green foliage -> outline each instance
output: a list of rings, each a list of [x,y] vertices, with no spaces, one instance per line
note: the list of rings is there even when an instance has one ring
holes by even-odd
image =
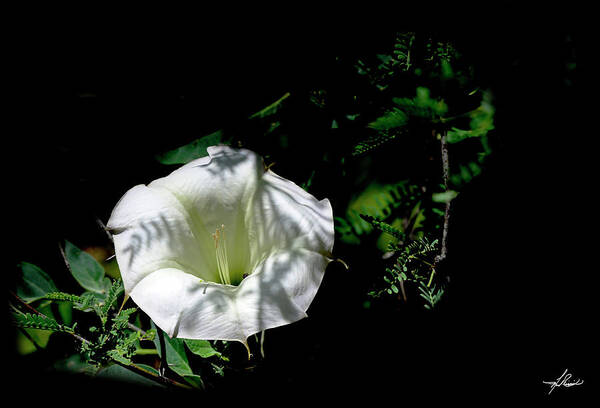
[[[276,113],[282,108],[282,102],[290,96],[290,92],[286,92],[283,96],[273,103],[253,114],[248,119],[263,118],[274,115]]]
[[[380,221],[376,218],[370,215],[360,214],[360,217],[372,225],[376,228],[381,231],[389,234],[400,240],[405,239],[405,233],[394,227],[382,221]]]
[[[196,159],[204,157],[208,155],[207,148],[211,146],[222,144],[231,144],[232,138],[226,136],[224,130],[217,130],[217,131],[194,140],[187,144],[155,156],[156,160],[165,165],[179,165],[188,163]],[[289,91],[276,101],[262,109],[249,116],[248,119],[253,119],[260,120],[274,115],[283,107],[283,103],[290,95]],[[271,122],[266,133],[270,133],[280,125],[276,122]]]
[[[370,152],[375,149],[376,149],[399,136],[402,132],[395,131],[391,131],[388,129],[380,129],[377,133],[368,137],[364,139],[354,146],[352,153],[352,156],[360,156]],[[381,124],[382,128],[385,125]]]
[[[162,353],[166,353],[166,359],[170,369],[179,375],[192,386],[198,388],[204,388],[204,384],[201,376],[195,374],[190,365],[189,359],[185,347],[185,340],[177,338],[171,338],[160,331],[157,336],[163,336],[165,346],[165,350],[162,350],[160,342],[158,338],[153,339],[156,347]]]
[[[14,323],[16,326],[24,328],[32,328],[52,331],[55,332],[74,333],[74,327],[70,327],[60,324],[54,319],[43,315],[28,313],[13,313],[12,315]]]
[[[105,323],[110,309],[116,301],[118,296],[124,291],[124,288],[121,280],[120,279],[113,281],[108,293],[108,294],[104,303],[100,309],[100,314],[101,320]],[[123,315],[124,313],[119,314]]]
[[[371,128],[378,130],[387,130],[396,128],[404,126],[408,123],[408,115],[398,108],[392,108],[392,109],[372,122],[367,125]]]
[[[403,233],[411,236],[418,233],[426,216],[424,210],[420,204],[423,193],[422,189],[408,180],[403,180],[396,183],[384,184],[373,182],[351,200],[344,214],[336,217],[336,231],[341,240],[346,243],[360,244],[364,237],[370,235],[373,230],[382,230],[368,221],[376,219],[387,224]],[[378,240],[377,247],[386,252],[389,241],[382,235]],[[372,217],[367,220],[363,216]],[[387,237],[394,237],[386,233]]]
[[[443,117],[448,111],[448,107],[444,101],[440,99],[435,99],[430,96],[430,90],[425,87],[417,87],[415,97],[411,98],[404,97],[400,98],[399,97],[393,98],[393,102],[409,117],[413,117],[432,120]]]
[[[16,286],[16,292],[19,297],[28,303],[33,302],[42,298],[49,292],[56,291],[56,287],[50,276],[37,266],[26,262],[21,262],[18,266],[18,272]]]
[[[131,384],[137,387],[165,388],[165,385],[149,379],[139,374],[117,364],[111,364],[97,371],[95,378],[108,379],[128,384]],[[159,375],[155,369],[149,366],[141,364],[136,365],[157,376]]]
[[[443,288],[436,290],[435,285],[430,290],[429,286],[435,273],[435,262],[434,258],[438,250],[438,240],[431,241],[426,237],[421,237],[405,245],[394,244],[390,245],[390,250],[397,254],[394,264],[392,266],[385,269],[385,273],[382,278],[385,283],[381,289],[369,291],[369,296],[376,298],[386,295],[399,295],[399,288],[402,288],[402,296],[406,298],[405,283],[412,283],[419,290],[419,294],[423,299],[423,293],[427,294],[425,308],[432,309],[441,298],[444,292]]]
[[[228,361],[229,359],[221,353],[213,348],[212,344],[206,340],[199,340],[185,339],[184,341],[189,350],[193,353],[203,358],[207,358],[215,356],[219,357],[220,360]]]
[[[208,147],[220,144],[227,144],[229,140],[225,138],[223,131],[219,130],[215,132],[195,140],[187,144],[161,154],[157,155],[156,158],[160,163],[167,165],[185,164],[195,159],[204,157],[208,155],[207,148]]]
[[[68,241],[66,241],[64,251],[65,259],[68,264],[72,275],[83,288],[89,291],[102,295],[106,294],[111,284],[110,279],[105,276],[104,268],[89,254],[83,251]]]
[[[436,285],[433,285],[430,289],[424,282],[420,281],[419,283],[418,290],[420,291],[419,295],[427,302],[424,307],[429,310],[433,309],[440,300],[444,292],[443,288],[436,289]]]
[[[445,190],[447,191],[432,194],[432,201],[434,202],[441,203],[445,203],[449,202],[455,198],[458,194],[459,193],[453,190]]]
[[[21,303],[11,304],[13,311],[11,319],[14,325],[23,329],[18,338],[19,346],[24,353],[36,352],[47,346],[50,333],[63,333],[75,337],[79,343],[78,354],[72,356],[61,365],[57,363],[55,369],[72,371],[84,374],[164,386],[165,382],[180,386],[184,386],[173,379],[166,380],[153,368],[135,361],[140,356],[154,356],[159,359],[159,353],[165,353],[169,369],[184,382],[195,388],[205,388],[204,380],[200,375],[204,366],[209,376],[223,376],[226,368],[223,364],[228,363],[230,359],[208,341],[165,338],[166,350],[161,349],[157,331],[151,321],[152,328],[144,330],[130,322],[135,318],[140,325],[138,308],[116,309],[123,306],[126,299],[122,298],[124,288],[121,279],[113,280],[104,276],[95,260],[68,241],[62,253],[71,274],[85,291],[78,295],[58,290],[48,275],[36,266],[22,262],[18,266],[19,277],[16,297]],[[73,320],[72,309],[91,317],[80,319],[71,325],[64,322]],[[50,307],[55,301],[62,321],[55,318]],[[20,309],[33,308],[39,308],[38,313],[30,313]],[[199,361],[192,362],[186,350]],[[144,344],[153,344],[155,348],[143,348]],[[146,377],[139,374],[140,370],[145,371]],[[155,377],[155,381],[149,380],[148,376]]]
[[[468,112],[466,116],[470,118],[469,129],[464,130],[453,126],[448,132],[448,143],[458,143],[468,138],[481,137],[487,136],[488,132],[494,129],[494,119],[495,109],[492,103],[490,92],[484,92],[480,106],[472,111]]]

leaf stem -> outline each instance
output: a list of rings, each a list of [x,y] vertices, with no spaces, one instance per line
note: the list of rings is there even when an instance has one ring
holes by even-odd
[[[151,349],[139,348],[141,349],[137,349],[135,352],[136,355],[157,355],[159,354],[157,350],[155,349]]]

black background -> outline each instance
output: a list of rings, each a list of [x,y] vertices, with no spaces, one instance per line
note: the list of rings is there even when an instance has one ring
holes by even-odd
[[[249,397],[248,403],[263,400],[271,389],[293,398],[324,395],[335,400],[364,396],[401,403],[411,395],[421,399],[489,397],[509,400],[523,396],[545,399],[548,387],[541,382],[555,378],[566,369],[588,381],[590,353],[585,344],[589,323],[581,292],[591,274],[584,255],[577,251],[586,219],[578,210],[586,198],[582,174],[575,171],[579,130],[574,84],[567,86],[565,62],[574,52],[574,33],[569,24],[556,24],[521,13],[515,6],[460,25],[450,33],[477,67],[480,80],[495,93],[496,129],[502,140],[486,172],[455,200],[447,265],[453,288],[443,309],[435,314],[402,314],[395,310],[366,311],[358,300],[357,267],[348,271],[332,263],[306,320],[266,333],[267,360],[251,375],[231,375],[210,394]],[[57,245],[63,239],[96,242],[103,238],[93,218],[107,219],[114,204],[129,187],[162,176],[164,171],[152,156],[221,127],[224,122],[247,116],[289,91],[299,92],[332,78],[334,55],[358,55],[374,48],[382,38],[405,27],[383,28],[369,16],[335,27],[317,12],[302,14],[301,21],[290,24],[295,14],[292,10],[272,19],[215,22],[210,13],[199,13],[195,22],[166,18],[93,19],[87,14],[35,23],[14,33],[17,68],[13,83],[17,91],[9,111],[16,124],[4,137],[17,142],[4,150],[10,161],[4,173],[11,192],[5,198],[12,206],[7,232],[14,247],[9,250],[12,265],[23,259],[50,269],[61,265]],[[61,376],[50,378],[15,359],[13,382],[26,388],[33,383],[43,393],[74,395],[98,392],[98,382]],[[594,386],[589,380],[583,387],[555,390],[552,397],[576,398]],[[135,390],[135,399],[144,401],[164,394]],[[114,386],[126,392],[136,388],[126,385]],[[169,400],[188,396],[169,392]]]

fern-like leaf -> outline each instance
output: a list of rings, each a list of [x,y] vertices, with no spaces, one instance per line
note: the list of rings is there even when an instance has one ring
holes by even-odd
[[[381,231],[389,234],[400,240],[405,239],[405,233],[402,231],[372,216],[364,214],[360,214],[360,217],[367,222],[377,229]]]
[[[372,122],[367,125],[371,128],[379,130],[387,130],[404,126],[408,123],[408,116],[401,110],[397,108],[394,108],[378,118]]]
[[[74,303],[83,303],[84,301],[83,297],[62,292],[50,292],[45,295],[44,298],[50,300],[66,301]]]
[[[119,295],[123,292],[124,288],[121,279],[117,279],[117,280],[113,282],[109,291],[105,302],[101,309],[101,312],[104,316],[108,315],[109,310],[116,301]]]
[[[13,313],[13,320],[16,326],[24,328],[32,328],[57,332],[74,333],[73,328],[68,326],[62,325],[55,320],[46,316],[28,313],[23,314],[17,313]]]
[[[400,129],[394,129],[393,131],[387,130],[379,130],[376,134],[369,137],[358,143],[354,148],[352,154],[354,156],[359,156],[367,153],[389,142],[397,137],[401,134]]]

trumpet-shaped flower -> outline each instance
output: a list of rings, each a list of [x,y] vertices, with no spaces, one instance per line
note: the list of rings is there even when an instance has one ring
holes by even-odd
[[[264,168],[261,157],[248,150],[214,146],[207,149],[209,155],[186,164],[165,177],[130,189],[116,205],[106,226],[113,234],[116,254],[126,293],[157,325],[171,337],[212,340],[235,340],[246,344],[248,336],[267,329],[291,323],[303,318],[320,285],[333,248],[334,232],[332,208],[327,198],[320,201],[293,183]]]

